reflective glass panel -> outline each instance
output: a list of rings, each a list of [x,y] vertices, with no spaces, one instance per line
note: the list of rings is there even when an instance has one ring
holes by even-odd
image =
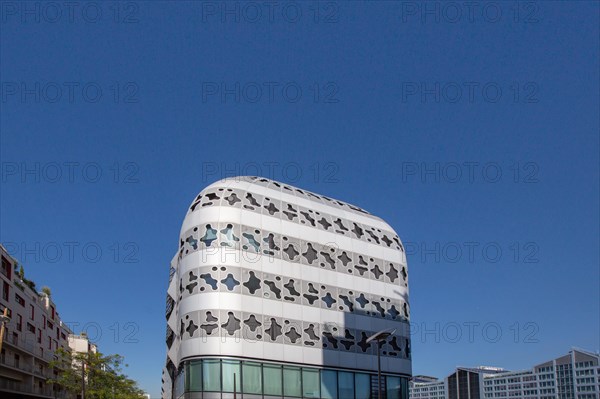
[[[251,394],[262,394],[262,383],[261,364],[253,362],[244,362],[242,366],[243,378],[243,392]]]
[[[271,365],[263,365],[264,394],[267,395],[282,396],[282,370],[281,366]]]
[[[347,372],[343,372],[339,371],[338,374],[338,391],[340,399],[349,398],[354,398],[354,377],[353,373]]]
[[[355,374],[355,385],[356,399],[370,399],[371,384],[370,379],[370,375],[366,374],[362,374],[358,373],[359,374]]]
[[[211,359],[213,360],[203,360],[202,363],[203,377],[202,375],[204,391],[210,391],[219,392],[220,390],[221,373],[220,372],[220,360]]]
[[[337,399],[337,372],[333,370],[321,370],[321,397],[324,399]]]
[[[234,392],[234,387],[236,392],[241,392],[241,383],[240,362],[232,360],[223,360],[222,363],[223,392]],[[235,376],[235,388],[234,385],[234,374]]]
[[[187,379],[187,391],[193,392],[196,391],[202,391],[202,361],[190,361],[188,371],[186,375]]]
[[[320,398],[320,392],[319,371],[316,369],[312,369],[302,368],[302,385],[303,389],[302,392],[304,398]]]
[[[300,368],[294,367],[283,367],[284,391],[284,396],[300,397],[302,395],[301,386],[301,379]]]
[[[387,395],[387,399],[400,399],[401,384],[400,377],[395,377],[387,376],[386,385]]]

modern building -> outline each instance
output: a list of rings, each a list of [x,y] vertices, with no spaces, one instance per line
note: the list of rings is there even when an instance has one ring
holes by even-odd
[[[484,377],[484,387],[485,398],[506,398],[573,399],[600,399],[600,355],[580,349],[573,348],[568,354],[535,366],[530,370],[494,376]]]
[[[511,371],[491,367],[468,368],[459,367],[450,375],[443,380],[430,381],[414,378],[410,385],[410,399],[493,399],[497,398],[510,399],[596,399],[600,398],[600,355],[579,349],[572,349],[568,354],[535,366],[531,370]],[[438,394],[444,389],[444,395]]]
[[[292,398],[365,399],[376,398],[380,387],[385,399],[408,398],[408,382],[411,375],[407,265],[402,242],[389,224],[356,206],[274,181],[256,177],[238,177],[217,182],[204,189],[192,202],[182,225],[178,250],[171,263],[166,316],[167,361],[163,373],[163,398],[243,399]],[[392,334],[378,346],[374,341],[366,342],[374,333],[389,329]],[[377,378],[379,351],[382,379]]]
[[[429,399],[478,399],[483,398],[482,391],[482,381],[485,376],[493,375],[507,371],[500,368],[484,366],[478,367],[457,367],[454,372],[442,380],[436,379],[432,377],[418,378],[412,378],[410,385],[410,398]]]
[[[474,368],[464,367],[458,367],[453,374],[449,375],[445,380],[447,389],[447,399],[479,399],[483,398],[482,390],[483,380],[486,376],[490,376],[497,375],[506,371],[505,369],[500,368],[484,366]]]
[[[446,399],[446,384],[444,380],[440,380],[434,377],[418,375],[413,377],[410,383],[410,398],[429,399]]]
[[[0,272],[1,295],[0,300],[0,314],[7,308],[10,321],[6,323],[0,356],[0,395],[3,399],[20,398],[63,398],[67,395],[59,387],[48,384],[46,379],[55,377],[55,373],[48,365],[54,358],[54,351],[60,347],[68,350],[70,330],[62,321],[50,296],[36,291],[34,283],[17,274],[17,261],[9,255],[5,248],[0,244],[1,267]]]

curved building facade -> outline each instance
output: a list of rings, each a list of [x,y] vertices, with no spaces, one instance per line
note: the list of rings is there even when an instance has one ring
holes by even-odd
[[[239,177],[222,180],[207,187],[196,197],[189,208],[181,229],[178,251],[171,262],[167,304],[167,359],[163,374],[163,398],[298,398],[365,399],[376,398],[379,383],[385,399],[408,398],[408,380],[411,374],[407,264],[403,246],[398,236],[386,222],[358,207],[281,183],[258,177]],[[385,329],[395,329],[394,333],[378,346],[375,342],[367,342],[368,336]],[[377,351],[380,355],[382,378],[378,380]]]

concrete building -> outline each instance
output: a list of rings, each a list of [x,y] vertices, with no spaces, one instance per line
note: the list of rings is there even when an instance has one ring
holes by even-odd
[[[445,379],[432,381],[412,379],[410,389],[410,397],[416,399],[494,399],[498,398],[507,399],[600,399],[600,355],[579,349],[572,349],[568,354],[535,366],[530,370],[511,371],[495,368],[484,367],[474,368],[459,368]],[[444,396],[438,395],[442,390],[446,390]]]
[[[411,365],[407,269],[406,258],[401,241],[390,225],[356,206],[263,178],[241,177],[217,182],[204,189],[192,202],[182,225],[178,250],[171,263],[166,315],[167,360],[163,373],[163,398],[225,399],[234,397],[247,399],[288,398],[366,399],[377,397],[379,387],[385,399],[407,399]],[[380,346],[382,378],[378,380],[378,346],[366,339],[378,331],[395,330]]]
[[[50,296],[37,292],[33,283],[26,279],[21,279],[17,274],[17,261],[9,255],[4,247],[0,244],[0,256],[1,260],[0,275],[1,294],[0,299],[0,314],[7,307],[10,320],[6,325],[0,358],[0,395],[3,399],[20,398],[63,398],[67,395],[58,387],[46,383],[47,379],[55,375],[48,365],[54,358],[54,351],[60,347],[68,349],[68,338],[71,333],[70,329],[63,323]]]

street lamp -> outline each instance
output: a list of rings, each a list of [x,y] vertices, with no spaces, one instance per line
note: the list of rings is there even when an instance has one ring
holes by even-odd
[[[386,340],[389,336],[395,333],[396,329],[387,329],[378,332],[367,338],[366,343],[370,343],[372,341],[377,341],[377,352],[378,374],[378,399],[381,399],[381,373],[380,354],[381,342]]]

